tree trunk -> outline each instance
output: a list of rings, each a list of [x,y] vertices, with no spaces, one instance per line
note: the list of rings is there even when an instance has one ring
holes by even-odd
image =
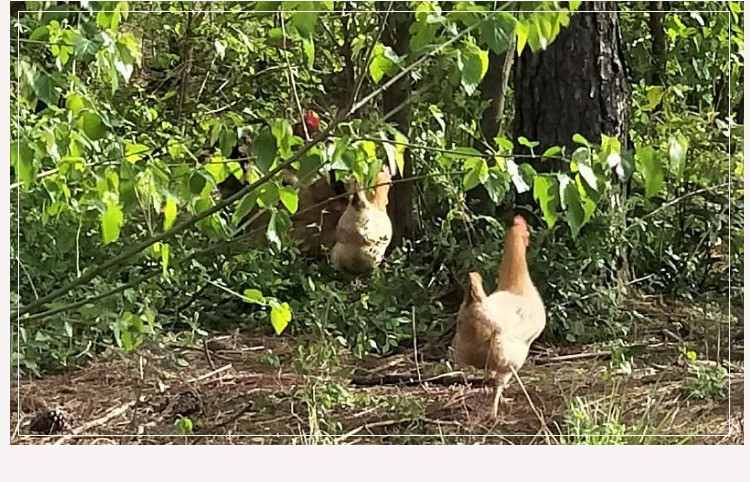
[[[652,43],[652,59],[651,70],[649,74],[649,85],[664,85],[664,76],[666,64],[666,45],[664,25],[664,19],[665,15],[664,8],[664,2],[660,1],[652,1],[648,3],[651,11],[649,17],[649,26]]]
[[[11,20],[17,18],[19,11],[24,10],[26,10],[25,1],[11,1],[10,4],[10,14]]]
[[[502,122],[502,116],[504,112],[509,77],[515,55],[515,45],[513,41],[507,51],[499,54],[490,51],[488,70],[480,86],[481,98],[484,101],[490,100],[491,102],[484,111],[480,122],[482,138],[475,142],[475,148],[483,152],[487,151],[486,143],[494,147],[494,139],[499,133]],[[467,192],[467,205],[473,213],[494,216],[496,207],[483,185],[479,185]],[[488,161],[489,165],[494,165],[494,157]]]
[[[622,54],[617,13],[599,12],[611,8],[608,2],[587,2],[587,9],[598,11],[573,14],[568,28],[564,28],[554,42],[545,50],[533,53],[526,48],[517,62],[515,80],[515,114],[514,137],[524,136],[541,144],[534,151],[542,152],[553,145],[566,146],[569,153],[576,147],[571,138],[577,133],[594,143],[599,143],[601,134],[619,138],[623,146],[627,145],[630,91],[626,76],[625,61]],[[558,159],[546,160],[537,157],[531,163],[538,172],[562,171],[563,163]],[[526,147],[517,147],[519,153],[529,153]]]
[[[628,123],[630,111],[630,92],[619,30],[618,13],[605,12],[612,9],[613,3],[599,1],[586,3],[588,12],[577,13],[572,16],[569,27],[562,30],[557,38],[546,50],[535,53],[525,50],[517,62],[515,80],[515,114],[514,137],[524,136],[541,144],[534,151],[540,153],[552,146],[565,146],[568,154],[577,147],[571,137],[577,133],[594,143],[600,143],[602,134],[618,138],[624,149],[628,144]],[[567,169],[562,160],[537,158],[530,162],[537,172],[552,172]],[[623,190],[619,184],[614,184],[610,200],[611,208],[622,215],[619,223],[624,225],[625,215],[622,205]],[[621,280],[627,276],[627,263],[624,250],[619,250],[616,254],[621,271]],[[527,192],[516,198],[520,204],[533,204],[532,192]],[[528,153],[528,148],[516,146],[517,153]]]
[[[402,240],[412,238],[414,226],[412,203],[413,184],[405,182],[396,184],[390,189],[388,209],[388,213],[393,223],[393,235],[391,247],[401,245]],[[399,109],[391,118],[403,135],[409,137],[410,117],[410,107],[407,102],[411,93],[411,79],[410,75],[405,75],[383,92],[383,114]],[[412,14],[391,12],[389,16],[382,36],[383,45],[389,46],[399,55],[408,55],[410,50],[409,43],[410,39],[409,30]],[[413,167],[409,149],[405,150],[404,157],[404,170],[393,179],[413,177]],[[378,9],[385,10],[386,2],[378,3]]]

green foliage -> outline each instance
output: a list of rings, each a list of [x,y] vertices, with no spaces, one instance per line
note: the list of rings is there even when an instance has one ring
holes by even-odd
[[[696,352],[687,350],[685,347],[681,347],[681,353],[689,367],[692,376],[683,380],[683,388],[688,398],[700,400],[725,400],[728,394],[728,372],[721,364],[710,361],[698,361]]]
[[[574,152],[555,145],[542,151],[534,139],[481,138],[479,120],[487,103],[479,95],[493,53],[546,49],[569,23],[580,2],[529,2],[522,12],[485,13],[484,2],[414,2],[414,14],[393,13],[393,20],[408,25],[408,52],[400,56],[380,38],[380,16],[361,12],[344,19],[333,2],[257,2],[252,13],[234,12],[232,3],[207,6],[211,14],[186,13],[170,2],[137,6],[169,11],[156,15],[131,12],[127,2],[90,2],[79,15],[48,9],[22,16],[15,29],[23,42],[12,50],[11,166],[21,203],[12,209],[20,224],[20,244],[11,248],[23,265],[11,273],[13,303],[23,305],[63,285],[131,245],[217,205],[216,185],[232,177],[253,183],[296,154],[305,142],[291,131],[302,109],[315,108],[326,126],[348,103],[364,68],[360,99],[418,61],[423,61],[408,74],[414,83],[408,133],[383,123],[378,97],[290,167],[300,180],[310,180],[319,170],[331,170],[342,180],[372,183],[384,159],[402,175],[408,148],[414,175],[417,233],[407,246],[396,246],[381,269],[365,280],[341,282],[326,265],[302,256],[287,235],[292,215],[301,208],[298,193],[277,174],[240,200],[231,214],[216,213],[174,238],[167,239],[44,307],[49,310],[105,293],[146,273],[162,274],[130,289],[45,319],[22,321],[12,335],[21,339],[21,349],[12,355],[25,376],[82,362],[110,346],[132,352],[167,329],[193,335],[214,329],[249,325],[287,336],[328,333],[338,346],[320,349],[322,359],[344,347],[359,356],[369,353],[387,354],[411,345],[415,334],[420,341],[440,341],[454,321],[454,299],[470,268],[494,279],[505,232],[496,218],[471,217],[465,208],[466,192],[482,185],[497,206],[510,206],[519,194],[530,192],[536,203],[529,261],[549,310],[548,341],[576,343],[624,337],[631,321],[621,311],[616,253],[627,251],[630,280],[651,276],[640,288],[684,297],[725,296],[727,275],[740,279],[743,259],[742,172],[742,130],[736,110],[741,94],[743,32],[737,3],[729,2],[730,14],[689,13],[679,4],[666,14],[667,56],[661,83],[646,83],[652,69],[647,16],[622,12],[624,48],[634,85],[629,147],[607,132],[599,140],[573,135]],[[220,250],[208,259],[189,257],[212,241],[225,240],[257,209],[271,220],[263,231],[268,247],[246,246],[238,254]],[[561,161],[560,172],[537,173],[532,166],[540,158]],[[623,206],[613,206],[613,195],[624,182],[628,187]],[[716,375],[696,367],[696,380],[712,380]],[[502,117],[512,119],[514,102],[507,102]],[[627,371],[618,351],[616,370]],[[196,295],[191,309],[176,309]],[[237,147],[244,161],[229,160]],[[727,165],[727,140],[734,146]],[[744,290],[735,285],[733,299]]]
[[[638,420],[630,421],[625,419],[625,410],[618,396],[613,395],[603,400],[589,400],[581,397],[577,397],[569,402],[562,431],[563,435],[558,441],[564,445],[619,445],[634,444],[638,445],[655,443],[659,443],[660,428],[667,421],[666,417],[660,421],[651,420],[656,407],[655,401],[650,396],[643,408],[642,416]]]
[[[187,417],[180,416],[174,421],[174,426],[178,434],[185,436],[193,433],[193,429],[194,425],[191,419]]]

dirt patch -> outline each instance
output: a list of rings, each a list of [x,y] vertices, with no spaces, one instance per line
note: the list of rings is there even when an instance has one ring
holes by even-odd
[[[631,375],[610,377],[610,356],[596,347],[578,347],[567,353],[556,350],[537,350],[520,373],[522,385],[514,381],[505,393],[514,401],[496,421],[490,414],[492,395],[478,375],[449,373],[443,360],[427,361],[429,353],[422,354],[418,373],[411,353],[355,361],[343,353],[334,368],[300,370],[311,365],[288,339],[234,334],[211,338],[206,344],[194,347],[150,346],[131,356],[113,350],[84,367],[38,380],[24,380],[12,386],[11,414],[12,444],[227,444],[250,443],[507,443],[580,443],[587,430],[600,434],[608,430],[620,430],[619,443],[681,443],[742,444],[744,372],[741,366],[733,367],[731,381],[731,433],[728,400],[698,401],[686,398],[683,381],[689,372],[679,361],[676,348],[666,343],[648,345],[640,352]],[[29,425],[39,410],[61,408],[66,415],[67,428],[55,436],[29,434]],[[571,433],[571,407],[581,406],[582,432]],[[649,437],[636,437],[639,426],[649,428]],[[188,431],[178,420],[186,416],[192,425]]]

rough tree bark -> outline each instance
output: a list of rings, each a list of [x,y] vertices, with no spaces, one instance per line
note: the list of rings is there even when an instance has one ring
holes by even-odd
[[[540,143],[539,153],[554,145],[566,146],[569,153],[575,146],[571,138],[576,132],[594,142],[599,142],[601,134],[617,137],[626,146],[630,103],[630,90],[626,76],[625,60],[621,49],[618,17],[616,13],[601,12],[612,6],[610,2],[587,2],[587,9],[597,12],[573,14],[569,25],[546,50],[535,53],[525,50],[517,62],[515,80],[515,114],[514,137],[523,136]],[[537,158],[531,162],[537,171],[548,172],[562,169],[563,163],[559,160],[544,160]],[[524,148],[518,148],[519,152],[529,152]]]
[[[516,63],[515,88],[515,114],[514,137],[524,136],[540,143],[535,152],[542,152],[553,145],[564,146],[569,153],[576,147],[571,136],[578,133],[595,143],[599,143],[601,134],[619,138],[623,148],[629,145],[628,128],[630,109],[630,90],[621,43],[618,14],[608,11],[615,5],[610,2],[595,1],[586,3],[587,12],[573,14],[568,28],[563,29],[557,38],[546,50],[535,53],[525,50]],[[538,172],[562,171],[566,167],[561,160],[535,158],[531,163]],[[620,185],[615,185],[610,200],[611,209],[622,214],[621,224],[625,222],[622,206],[624,191]],[[627,277],[627,260],[623,249],[616,252],[622,280]],[[532,204],[532,193],[528,192],[516,198],[520,204]],[[518,153],[529,153],[525,147],[516,147]]]
[[[485,142],[493,146],[493,140],[500,132],[507,94],[508,83],[515,53],[515,44],[513,41],[507,51],[499,54],[490,51],[488,70],[479,88],[482,101],[492,101],[483,112],[480,124],[483,141],[481,139],[476,142],[474,147],[483,152],[487,151]],[[473,213],[494,216],[496,207],[482,184],[467,192],[467,205]],[[494,157],[488,161],[489,165],[494,165]]]
[[[12,20],[18,16],[18,12],[22,10],[26,10],[25,1],[11,1],[10,4],[10,16]]]
[[[393,236],[391,246],[398,246],[405,239],[412,238],[414,227],[412,200],[413,187],[411,183],[399,183],[392,186],[389,196],[388,214],[393,224]],[[410,124],[410,107],[407,103],[412,89],[412,83],[410,75],[405,75],[383,93],[383,111],[385,115],[395,109],[399,109],[391,118],[401,133],[408,137]],[[409,42],[410,38],[408,29],[411,23],[412,13],[390,13],[382,35],[383,44],[390,47],[399,55],[408,55],[410,50]],[[404,157],[404,171],[393,178],[410,178],[413,174],[413,167],[409,149],[405,150]],[[385,11],[387,2],[378,2],[378,8]]]

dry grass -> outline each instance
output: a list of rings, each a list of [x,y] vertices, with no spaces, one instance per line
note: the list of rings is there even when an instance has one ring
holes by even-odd
[[[742,444],[744,373],[740,367],[732,373],[732,434],[729,434],[728,401],[698,402],[685,399],[681,383],[687,372],[679,363],[676,349],[669,352],[658,346],[639,356],[634,373],[615,382],[605,380],[609,362],[604,356],[560,361],[538,353],[521,372],[522,387],[514,382],[507,392],[516,402],[497,421],[490,418],[490,394],[483,385],[426,383],[413,386],[392,385],[365,387],[350,384],[350,365],[344,360],[338,376],[325,372],[301,375],[292,372],[294,357],[290,344],[283,339],[234,335],[214,345],[212,350],[149,347],[134,357],[115,352],[105,354],[92,364],[61,375],[21,382],[22,404],[12,403],[12,442],[18,444],[47,444],[54,443],[109,444],[365,443],[555,443],[564,430],[567,405],[576,395],[592,401],[617,398],[624,422],[641,418],[648,403],[652,404],[649,421],[665,435],[690,436],[689,443]],[[36,411],[44,407],[61,407],[71,420],[66,438],[28,435],[28,425]],[[415,373],[414,361],[407,355],[363,361],[358,373]],[[123,413],[84,432],[85,437],[71,437],[71,432],[119,407],[124,407]],[[195,424],[193,435],[179,435],[173,423],[180,413],[189,417]],[[424,362],[421,373],[438,373],[443,367],[437,363]],[[684,438],[652,437],[651,443],[674,443]],[[271,353],[280,360],[278,369],[268,362]],[[177,361],[179,357],[189,363],[183,367]]]

